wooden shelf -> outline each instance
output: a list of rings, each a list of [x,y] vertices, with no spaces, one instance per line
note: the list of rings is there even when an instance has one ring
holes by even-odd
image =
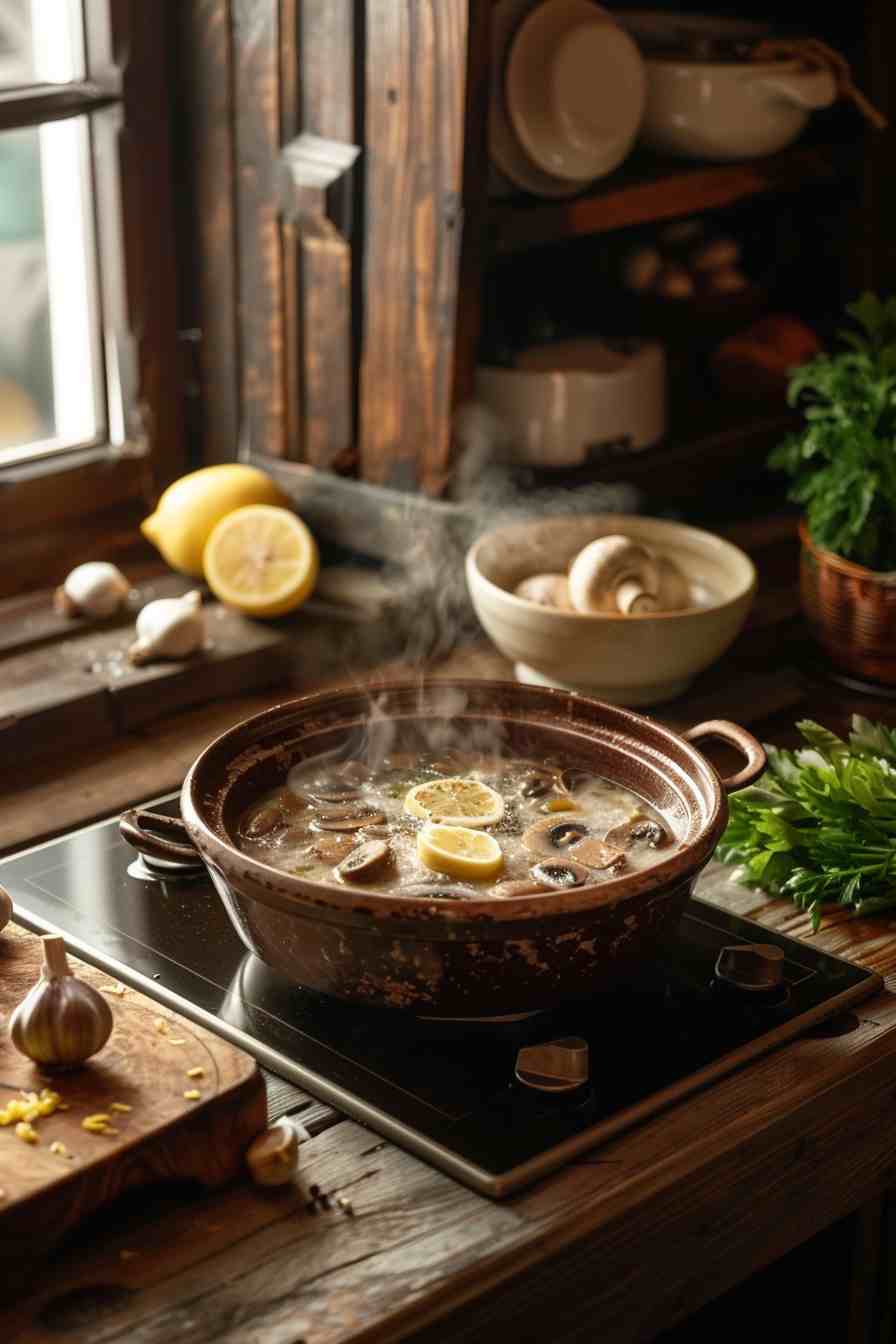
[[[743,416],[732,421],[730,407],[728,423],[702,423],[691,435],[671,437],[656,447],[634,454],[609,457],[563,473],[562,485],[568,489],[591,483],[624,481],[639,488],[651,503],[666,506],[692,505],[729,489],[743,488],[765,476],[765,461],[770,450],[798,425],[800,419],[787,409],[753,410],[752,415],[744,407]],[[559,484],[555,473],[539,472],[529,488]]]
[[[666,220],[728,206],[745,198],[771,192],[793,190],[801,185],[827,182],[837,177],[836,146],[799,146],[768,157],[727,164],[704,164],[678,163],[639,151],[603,184],[589,194],[558,202],[525,197],[491,202],[488,222],[494,254],[508,254],[566,239],[597,234],[647,222]]]

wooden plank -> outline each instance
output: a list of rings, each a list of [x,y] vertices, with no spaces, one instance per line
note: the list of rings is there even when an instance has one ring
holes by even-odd
[[[721,165],[669,168],[668,161],[641,152],[621,170],[611,175],[597,190],[586,195],[558,202],[533,201],[529,198],[493,202],[490,209],[491,241],[497,253],[506,254],[575,237],[581,237],[726,207],[762,193],[795,190],[800,184],[823,183],[836,177],[832,156],[822,148],[799,146],[768,157]]]
[[[281,43],[284,56],[282,134],[287,143],[280,160],[283,188],[287,387],[290,454],[325,469],[344,460],[352,444],[354,429],[354,394],[352,288],[352,169],[359,152],[355,145],[355,67],[353,0],[307,0],[296,9],[295,0],[288,0],[282,9],[283,25],[291,40]]]
[[[467,19],[466,0],[366,0],[365,209],[364,333],[361,369],[359,439],[361,476],[370,481],[436,492],[443,484],[450,451],[450,414],[457,271]]]
[[[256,452],[282,457],[286,450],[283,330],[283,276],[277,181],[277,158],[280,142],[280,77],[278,0],[232,0],[235,138],[238,215],[238,245],[239,275],[237,315],[241,336],[243,428],[248,445]]]
[[[484,184],[488,181],[489,165],[487,137],[491,65],[491,5],[473,5],[469,9],[465,95],[462,190],[463,230],[460,256],[453,384],[453,402],[455,406],[472,397],[479,342],[484,268],[487,257],[488,194]]]
[[[94,1284],[119,1285],[126,1291],[90,1297],[91,1325],[106,1340],[152,1344],[175,1335],[187,1311],[195,1340],[242,1341],[248,1325],[264,1344],[292,1344],[300,1337],[326,1344],[418,1338],[421,1342],[520,1337],[567,1341],[597,1338],[616,1344],[646,1339],[834,1218],[860,1205],[885,1176],[893,1145],[878,1117],[896,1078],[896,1008],[882,995],[856,1030],[846,1036],[802,1041],[765,1059],[502,1206],[481,1199],[350,1122],[338,1124],[302,1146],[298,1185],[268,1197],[236,1189],[195,1204],[113,1225],[96,1247],[74,1246],[0,1315],[0,1327],[19,1344],[49,1344]],[[330,1209],[309,1210],[311,1185],[327,1195]],[[339,1194],[352,1200],[351,1215],[335,1203]]]
[[[6,657],[2,663],[5,692],[0,726],[0,759],[20,769],[22,761],[58,748],[61,739],[71,748],[104,741],[183,708],[285,679],[293,660],[286,626],[254,622],[215,603],[205,605],[206,641],[204,649],[186,659],[158,661],[134,668],[126,654],[135,637],[131,619],[110,629],[97,629]],[[182,590],[184,580],[173,576],[158,583],[160,590]],[[153,590],[149,585],[142,590],[147,595]]]
[[[100,620],[81,615],[72,617],[60,614],[54,607],[54,590],[42,589],[32,591],[15,598],[0,600],[0,657],[14,653],[21,653],[44,644],[53,643],[94,630],[103,630],[133,623],[136,614],[145,603],[159,597],[179,596],[195,586],[195,581],[170,573],[160,573],[157,564],[128,565],[123,571],[134,586],[125,606],[111,617]]]
[[[158,1180],[183,1179],[214,1186],[230,1180],[241,1170],[245,1145],[265,1126],[265,1088],[255,1062],[243,1052],[131,990],[114,994],[115,981],[72,957],[69,964],[76,975],[107,994],[116,1025],[104,1049],[85,1066],[59,1075],[38,1067],[16,1051],[7,1035],[0,1042],[0,1105],[25,1092],[56,1088],[68,1109],[33,1121],[40,1142],[26,1147],[11,1125],[0,1129],[0,1259],[6,1262],[38,1256],[97,1208],[112,1201],[122,1190]],[[0,1008],[6,1017],[38,980],[42,958],[38,938],[11,924],[0,939]],[[115,1133],[91,1134],[81,1127],[85,1115],[109,1113]],[[64,1143],[68,1157],[51,1153],[50,1144]],[[201,1068],[201,1077],[188,1080],[187,1069]],[[131,1108],[126,1112],[110,1112],[112,1102]],[[192,1088],[202,1095],[195,1101],[183,1097]]]
[[[195,316],[201,332],[199,355],[202,384],[202,459],[204,464],[230,460],[236,457],[240,426],[239,346],[237,328],[236,181],[234,154],[231,0],[192,0],[190,4],[176,6],[186,79],[181,84],[181,95],[186,104],[186,125],[193,185],[191,226],[198,234],[191,280],[195,285]]]
[[[112,712],[120,731],[130,731],[183,708],[234,695],[247,689],[268,686],[285,680],[295,655],[285,629],[250,620],[215,603],[206,609],[207,646],[194,658],[134,667],[124,660],[124,652],[132,641],[131,633],[102,635],[93,640],[96,676],[105,683],[112,699]]]

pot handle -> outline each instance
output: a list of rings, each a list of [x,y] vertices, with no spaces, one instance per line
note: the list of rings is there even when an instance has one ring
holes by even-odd
[[[724,793],[728,794],[744,788],[753,783],[765,770],[767,763],[766,752],[757,739],[745,729],[727,720],[709,720],[695,726],[682,734],[686,741],[695,742],[703,738],[715,737],[737,748],[746,758],[746,765],[734,775],[719,779]]]
[[[772,94],[807,111],[817,110],[831,106],[837,99],[839,93],[837,83],[832,73],[826,69],[821,70],[784,71],[779,74],[763,76],[760,81],[762,87]]]
[[[123,839],[141,853],[167,862],[187,863],[194,867],[201,861],[201,856],[189,836],[186,826],[180,819],[139,808],[127,810],[119,819],[119,830]],[[183,838],[184,843],[177,843],[173,840],[164,838],[160,832]]]

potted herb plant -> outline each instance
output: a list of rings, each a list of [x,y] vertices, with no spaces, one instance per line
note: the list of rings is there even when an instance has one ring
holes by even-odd
[[[833,353],[823,353],[794,371],[789,384],[789,403],[802,406],[806,426],[781,444],[771,455],[768,464],[791,475],[790,497],[806,508],[801,525],[801,598],[812,632],[837,667],[860,678],[896,685],[896,296],[885,301],[867,293],[846,309],[854,325],[840,334],[841,347]]]

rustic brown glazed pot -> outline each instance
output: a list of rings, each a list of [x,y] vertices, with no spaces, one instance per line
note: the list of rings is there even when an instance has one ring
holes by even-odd
[[[802,604],[813,635],[836,667],[859,678],[889,685],[896,684],[896,572],[878,572],[842,558],[815,544],[804,521],[800,523],[801,551],[800,583]]]
[[[181,809],[185,824],[246,947],[269,965],[306,987],[358,1003],[406,1009],[425,1016],[490,1017],[542,1009],[616,984],[671,937],[696,878],[715,848],[728,818],[726,793],[751,783],[765,767],[765,753],[750,733],[720,720],[698,726],[683,737],[633,712],[564,692],[499,682],[451,680],[377,687],[375,694],[356,689],[313,695],[271,709],[230,729],[199,756],[182,786]],[[237,822],[248,803],[282,781],[293,763],[349,742],[356,756],[370,732],[391,737],[391,750],[412,751],[434,745],[488,744],[489,752],[582,765],[635,791],[659,810],[679,839],[678,848],[654,867],[587,887],[535,896],[464,901],[388,895],[291,876],[242,853],[234,844]],[[690,741],[714,735],[736,745],[748,759],[741,773],[723,782]],[[122,827],[130,840],[162,860],[195,857],[189,847],[147,837],[132,813]]]

